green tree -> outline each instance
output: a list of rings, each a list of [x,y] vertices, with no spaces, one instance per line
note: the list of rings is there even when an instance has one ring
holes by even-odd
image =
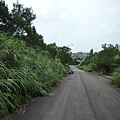
[[[53,43],[47,45],[47,49],[49,53],[49,55],[53,58],[55,58],[57,56],[58,52],[58,46],[57,48],[56,43],[51,44]]]
[[[115,69],[114,63],[115,65],[114,57],[118,54],[119,50],[111,44],[106,44],[102,45],[103,50],[100,51],[98,55],[100,62],[99,60],[98,67],[99,69],[103,69],[104,72],[107,73],[111,71],[113,71],[114,67]]]
[[[34,15],[32,9],[33,8],[24,8],[24,5],[20,4],[19,4],[18,0],[16,4],[14,2],[13,5],[12,14],[12,18],[10,26],[12,35],[14,35],[16,37],[22,37],[29,34],[30,31],[31,33],[31,28],[32,22],[36,17],[35,13]]]
[[[31,29],[26,36],[23,37],[23,38],[26,42],[28,44],[32,46],[40,46],[42,48],[46,47],[45,46],[44,39],[43,41],[43,36],[42,35],[37,33],[34,25],[32,28],[31,26]]]
[[[73,59],[71,55],[71,51],[70,53],[71,49],[69,47],[63,46],[64,47],[59,47],[58,50],[58,54],[59,52],[58,56],[63,64],[73,64],[73,62],[74,64]]]
[[[36,16],[33,12],[32,8],[27,8],[23,6],[25,5],[19,4],[18,0],[17,3],[13,3],[13,10],[12,8],[11,13],[9,12],[8,7],[9,6],[5,5],[5,1],[3,1],[1,0],[0,3],[0,30],[5,32],[6,33],[15,37],[20,38],[27,42],[30,45],[35,46],[39,46],[43,48],[45,47],[45,46],[44,42],[43,37],[42,35],[37,33],[36,30],[35,26],[32,26],[32,22],[36,17]]]
[[[4,32],[8,32],[9,30],[9,26],[11,18],[11,13],[10,15],[8,7],[5,3],[5,1],[1,0],[0,3],[0,30]]]

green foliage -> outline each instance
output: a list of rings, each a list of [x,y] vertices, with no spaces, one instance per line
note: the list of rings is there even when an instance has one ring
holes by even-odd
[[[12,11],[11,15],[12,13],[12,18],[10,22],[11,34],[17,37],[19,37],[24,36],[24,35],[29,33],[30,30],[31,32],[31,28],[32,22],[36,17],[35,13],[34,15],[32,9],[33,8],[27,8],[23,6],[25,5],[19,4],[18,0],[17,3],[13,3],[13,7]]]
[[[32,22],[36,17],[37,16],[33,13],[32,8],[28,8],[21,4],[19,4],[18,0],[17,3],[13,3],[13,8],[11,12],[9,12],[8,7],[5,3],[6,2],[1,0],[0,3],[0,22],[1,22],[0,26],[0,30],[8,34],[9,35],[11,35],[17,38],[21,38],[22,40],[27,41],[25,42],[29,45],[36,46],[41,46],[39,47],[44,48],[45,46],[43,39],[43,36],[37,33],[35,27],[36,26],[32,26]]]
[[[117,63],[116,62],[114,58],[115,56],[120,54],[119,49],[110,44],[107,45],[106,43],[103,48],[105,48],[103,50],[99,52],[99,56],[97,57],[101,58],[98,64],[98,68],[103,69],[105,73],[108,73],[114,70],[115,66],[113,65]]]
[[[4,31],[5,33],[5,31],[8,32],[9,32],[9,26],[10,22],[9,22],[11,18],[11,14],[9,13],[8,6],[6,5],[4,0],[1,0],[0,3],[0,30]]]
[[[84,66],[82,68],[85,70],[90,71],[94,71],[101,72],[107,74],[113,72],[115,68],[120,67],[120,51],[118,46],[120,45],[118,45],[114,46],[110,44],[106,45],[108,44],[103,44],[102,47],[104,49],[97,53],[92,54],[94,53],[90,52],[90,54],[80,66]]]
[[[0,19],[1,22],[0,27],[1,25],[0,30],[8,34],[20,39],[24,40],[27,44],[29,46],[34,47],[32,48],[41,47],[42,50],[47,50],[49,54],[48,55],[53,58],[59,58],[64,65],[67,64],[73,64],[73,60],[70,53],[70,48],[69,48],[65,46],[61,47],[57,47],[55,43],[46,45],[44,42],[43,37],[42,35],[37,33],[36,30],[35,26],[32,26],[32,22],[36,17],[37,16],[33,13],[32,8],[25,8],[23,4],[19,4],[19,2],[13,3],[13,8],[11,12],[9,12],[8,7],[5,3],[4,1],[0,1],[0,14],[1,12]],[[10,60],[7,58],[6,59],[10,62]],[[9,55],[8,57],[11,58]],[[13,62],[13,57],[12,60]]]
[[[120,68],[117,68],[117,70],[116,68],[112,74],[112,77],[110,82],[113,84],[118,85],[116,86],[120,87]]]
[[[61,62],[58,58],[54,59],[47,55],[48,53],[49,52],[41,51],[41,48],[37,47],[36,49],[31,47],[26,46],[25,42],[22,41],[11,37],[6,37],[5,35],[1,34],[0,35],[0,119],[7,118],[9,112],[12,112],[18,108],[20,104],[25,102],[33,97],[40,96],[44,96],[48,95],[51,91],[51,87],[61,81],[62,77],[66,75],[68,70],[67,69]]]
[[[87,65],[83,65],[79,64],[78,67],[79,69],[84,70],[88,72],[94,71],[96,68],[96,64],[95,63],[91,63]]]
[[[58,52],[58,46],[57,48],[56,43],[52,43],[54,44],[49,44],[47,45],[47,49],[49,53],[49,55],[53,58],[55,58],[57,56]]]
[[[8,7],[5,3],[5,1],[1,0],[0,3],[0,31],[5,34],[0,34],[0,119],[4,119],[8,120],[9,118],[9,112],[13,112],[15,110],[19,108],[20,104],[25,102],[33,97],[40,96],[44,96],[48,95],[51,91],[51,87],[55,85],[61,81],[62,77],[66,75],[68,71],[69,67],[65,64],[73,63],[72,58],[68,47],[57,47],[55,43],[47,45],[45,44],[43,40],[43,36],[41,35],[36,32],[35,26],[32,26],[32,22],[36,17],[35,13],[34,15],[32,9],[33,8],[25,8],[23,4],[19,4],[19,2],[13,4],[13,8],[11,12],[9,12]],[[5,33],[10,36],[11,35],[15,37],[6,37]],[[19,38],[20,39],[15,39],[15,38]]]
[[[112,77],[110,81],[110,83],[117,85],[119,88],[120,86],[120,52],[119,45],[117,44],[114,46],[110,44],[106,45],[108,44],[103,44],[102,47],[104,49],[97,53],[92,54],[94,53],[91,51],[89,56],[84,60],[82,64],[78,65],[78,68],[89,72],[94,71],[99,72],[105,74],[111,74],[112,72]]]
[[[61,62],[65,65],[66,64],[74,64],[74,61],[71,55],[70,50],[72,50],[68,47],[64,46],[62,47],[58,47],[58,56],[56,57],[60,58]]]
[[[70,52],[71,49],[70,48],[65,46],[61,47],[57,47],[56,44],[57,43],[52,43],[54,44],[48,44],[47,46],[47,50],[49,54],[49,56],[53,58],[54,59],[55,58],[59,58],[64,65],[67,64],[73,64],[73,62],[74,64],[73,59]]]

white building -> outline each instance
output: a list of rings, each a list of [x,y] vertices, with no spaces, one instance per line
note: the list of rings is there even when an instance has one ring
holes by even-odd
[[[75,58],[77,63],[82,63],[85,59],[88,55],[89,57],[89,53],[79,52],[75,53],[72,53],[73,58]]]

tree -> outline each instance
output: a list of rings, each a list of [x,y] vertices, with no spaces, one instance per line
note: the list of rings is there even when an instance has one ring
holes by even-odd
[[[90,52],[90,54],[93,54],[93,49],[91,49]]]
[[[51,44],[53,43],[47,45],[47,49],[49,53],[49,55],[53,58],[55,58],[57,56],[58,52],[58,46],[57,48],[56,43]]]
[[[63,47],[59,47],[58,50],[58,54],[59,52],[58,56],[63,64],[73,64],[74,63],[72,58],[70,50],[72,50],[68,47],[64,46]]]
[[[5,1],[1,0],[0,3],[0,30],[4,32],[9,32],[9,26],[11,18],[11,14],[9,12],[8,7],[5,3]]]
[[[35,13],[34,15],[32,9],[33,8],[24,8],[24,5],[20,4],[19,4],[18,0],[16,4],[14,2],[13,5],[12,14],[12,18],[10,26],[12,35],[14,35],[16,37],[22,37],[27,35],[31,32],[31,28],[32,22],[36,17]]]
[[[39,46],[43,48],[44,48],[45,44],[44,43],[43,36],[42,35],[37,33],[34,25],[33,27],[29,28],[31,29],[26,36],[23,37],[23,41],[24,39],[28,45],[35,46]]]
[[[115,64],[114,59],[114,57],[117,55],[118,51],[116,48],[117,47],[115,47],[111,44],[103,44],[102,46],[103,50],[102,50],[98,53],[98,57],[99,61],[97,61],[97,67],[98,69],[103,71],[104,73],[108,73],[112,71],[113,71],[114,67],[115,69],[114,62]]]
[[[25,5],[19,4],[18,0],[17,3],[13,3],[13,8],[10,13],[6,4],[5,6],[5,1],[0,0],[0,30],[3,31],[9,35],[11,35],[18,38],[22,39],[29,45],[35,46],[39,46],[45,49],[45,45],[46,46],[44,42],[43,37],[42,35],[37,33],[36,30],[35,26],[32,26],[32,22],[36,17],[36,16],[33,12],[32,8],[27,8],[23,6]]]

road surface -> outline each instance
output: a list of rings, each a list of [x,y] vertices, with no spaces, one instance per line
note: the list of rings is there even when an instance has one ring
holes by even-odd
[[[53,88],[53,95],[50,97],[38,97],[34,99],[26,105],[20,110],[16,113],[12,115],[11,119],[14,120],[120,120],[120,89],[115,87],[114,85],[109,84],[109,80],[101,76],[99,76],[93,73],[89,73],[84,71],[78,70],[75,66],[71,66],[74,71],[74,74],[69,75],[64,78],[60,84]]]

